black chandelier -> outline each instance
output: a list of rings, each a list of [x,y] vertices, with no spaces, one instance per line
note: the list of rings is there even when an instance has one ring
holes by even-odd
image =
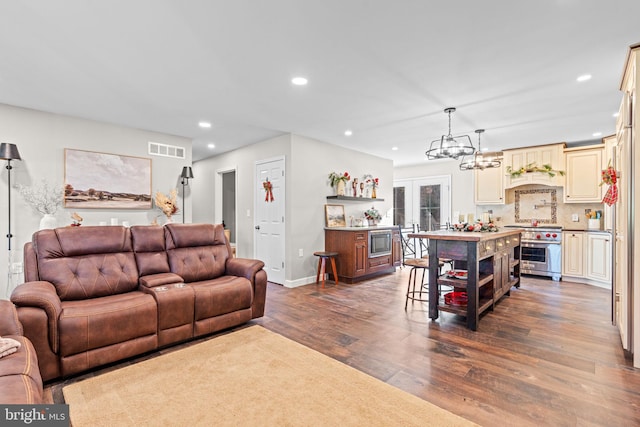
[[[443,136],[439,139],[431,142],[429,150],[426,151],[426,155],[429,160],[448,158],[458,159],[462,156],[467,156],[473,154],[475,150],[469,136],[467,135],[452,136],[451,129],[451,113],[456,111],[456,108],[452,107],[448,107],[443,111],[449,115],[449,123],[448,134]]]
[[[478,150],[471,156],[466,157],[468,158],[463,157],[459,166],[460,170],[475,170],[473,169],[483,170],[489,168],[493,168],[500,167],[501,163],[500,158],[503,154],[500,152],[488,152],[482,153],[481,148],[480,135],[486,131],[483,129],[478,129],[474,132],[478,134]]]

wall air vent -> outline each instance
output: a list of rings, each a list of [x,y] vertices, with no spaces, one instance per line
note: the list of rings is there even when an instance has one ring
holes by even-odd
[[[166,157],[170,157],[174,158],[185,159],[185,148],[181,147],[164,144],[153,142],[148,142],[148,153],[151,155]]]

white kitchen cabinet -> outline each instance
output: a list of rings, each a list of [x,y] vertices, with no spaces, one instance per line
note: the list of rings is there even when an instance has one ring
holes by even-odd
[[[569,232],[565,231],[563,234],[562,253],[563,251],[562,270],[562,275],[576,278],[580,278],[584,277],[584,232]]]
[[[587,233],[586,250],[586,254],[587,258],[586,263],[586,278],[597,281],[610,286],[611,282],[611,251],[612,245],[610,233]]]
[[[604,143],[594,146],[581,147],[564,150],[565,158],[565,180],[564,203],[601,203],[604,195],[603,191],[604,187],[599,185],[601,181],[601,172],[604,167],[603,163]]]
[[[475,205],[488,205],[505,204],[504,175],[504,168],[502,163],[500,167],[481,170],[474,170],[475,192]]]
[[[562,270],[563,280],[582,282],[597,286],[611,288],[612,250],[611,237],[609,233],[602,232],[578,231],[564,231],[563,236],[563,261]]]
[[[538,184],[563,187],[564,183],[564,177],[557,173],[552,178],[548,173],[542,172],[530,172],[524,173],[519,176],[513,177],[507,172],[509,167],[514,171],[524,167],[536,167],[541,168],[545,165],[550,165],[552,170],[557,171],[564,171],[564,162],[563,152],[565,147],[564,143],[509,150],[503,150],[504,165],[505,171],[505,188],[510,188],[522,185],[533,184]]]

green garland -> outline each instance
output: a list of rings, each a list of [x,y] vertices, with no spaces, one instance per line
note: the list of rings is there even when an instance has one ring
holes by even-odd
[[[535,163],[531,163],[523,167],[515,170],[508,166],[507,165],[506,172],[510,174],[511,178],[521,177],[520,176],[526,173],[539,172],[548,174],[552,178],[558,174],[562,176],[566,175],[564,171],[557,170],[553,170],[550,164],[545,164],[540,167],[536,166]]]

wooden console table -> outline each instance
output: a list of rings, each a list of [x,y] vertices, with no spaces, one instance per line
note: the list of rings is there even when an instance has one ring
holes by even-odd
[[[440,310],[466,316],[467,328],[476,331],[480,314],[490,308],[494,308],[496,302],[504,295],[509,295],[512,286],[520,287],[520,229],[510,229],[506,231],[492,232],[469,232],[444,230],[409,234],[408,238],[429,239],[429,317],[433,320],[438,318]],[[467,280],[439,277],[438,259],[447,258],[454,260],[457,266],[461,261],[466,264]],[[458,306],[445,304],[441,289],[444,284],[453,287],[454,291],[463,291],[467,293],[468,302],[466,306]]]

